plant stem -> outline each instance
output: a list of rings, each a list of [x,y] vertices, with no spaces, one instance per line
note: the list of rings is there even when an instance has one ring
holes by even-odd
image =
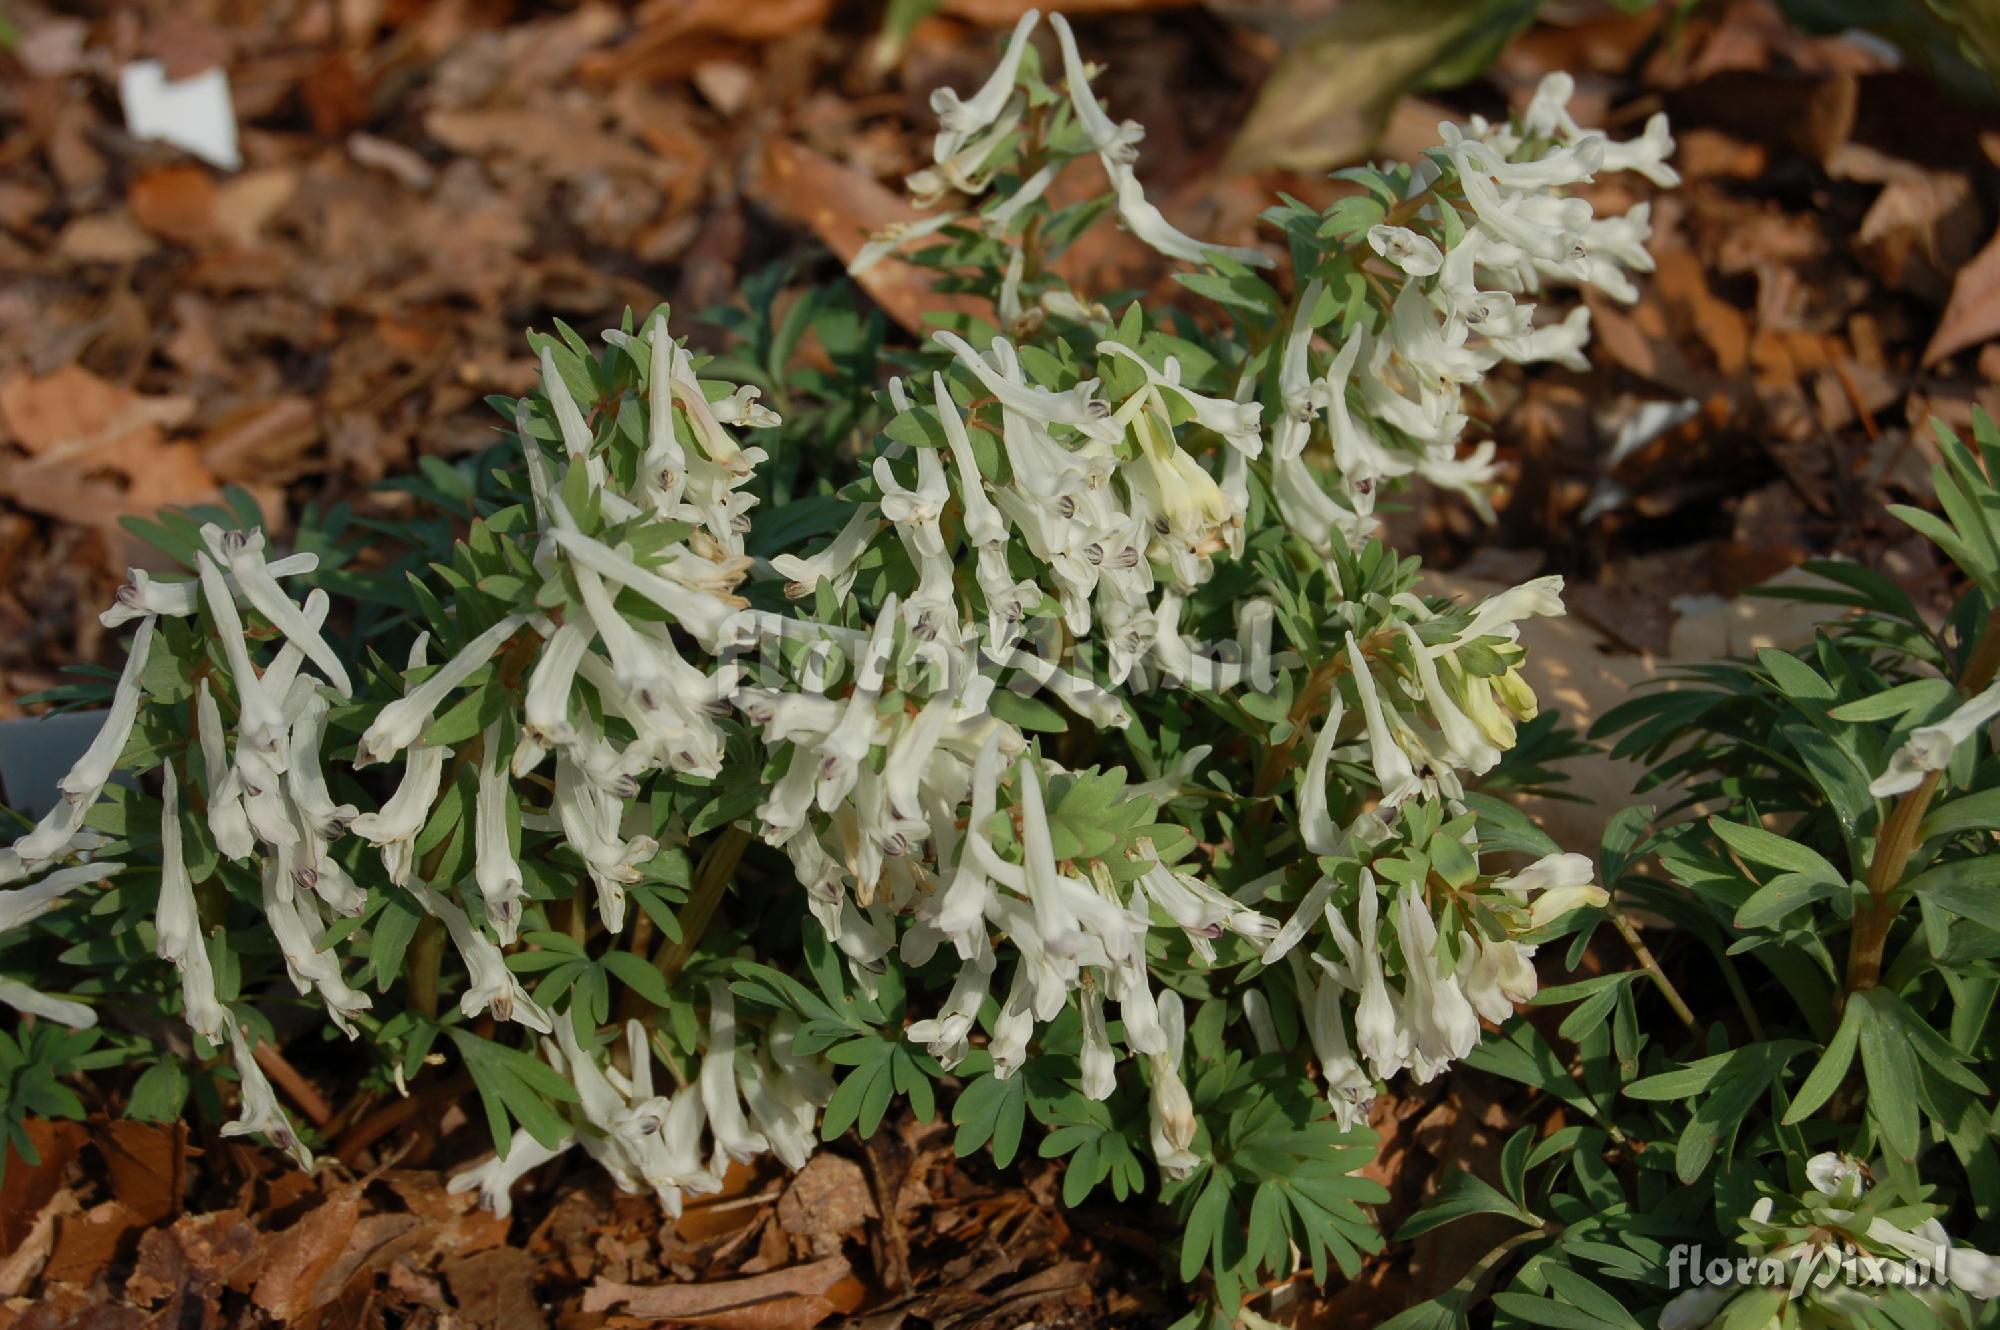
[[[1693,1033],[1699,1035],[1701,1028],[1691,1009],[1665,974],[1648,946],[1614,899],[1605,904],[1607,916],[1682,1023]]]
[[[700,861],[688,904],[680,916],[681,936],[678,941],[665,944],[655,958],[653,963],[670,986],[675,982],[710,924],[750,838],[749,833],[737,824],[731,824],[709,848]]]
[[[444,934],[435,916],[425,914],[410,945],[405,964],[405,977],[410,1006],[427,1019],[435,1019],[439,1006],[439,980],[443,948]]]
[[[1851,935],[1845,986],[1841,998],[1879,983],[1884,950],[1900,903],[1891,902],[1910,858],[1920,843],[1920,828],[1942,774],[1933,771],[1899,799],[1882,826],[1866,880],[1870,898],[1857,909]],[[1976,694],[1988,688],[2000,666],[2000,607],[1990,611],[1956,684],[1965,694]]]

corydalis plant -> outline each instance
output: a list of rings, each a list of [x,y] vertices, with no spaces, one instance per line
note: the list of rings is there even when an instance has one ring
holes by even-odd
[[[1531,1119],[1501,1154],[1502,1190],[1460,1177],[1406,1233],[1470,1212],[1507,1215],[1516,1225],[1482,1261],[1497,1310],[1525,1325],[1655,1318],[1662,1330],[1733,1330],[1745,1326],[1953,1328],[1992,1325],[2000,1281],[1992,1251],[2000,1212],[2000,1161],[1992,1115],[1995,992],[2000,991],[2000,861],[1993,853],[2000,780],[1992,739],[2000,642],[2000,434],[1982,411],[1967,442],[1939,427],[1936,509],[1893,509],[1952,565],[1950,609],[1936,614],[1881,572],[1845,561],[1807,563],[1808,579],[1768,593],[1823,608],[1809,643],[1696,666],[1609,711],[1599,724],[1618,756],[1652,763],[1643,786],[1672,794],[1672,807],[1623,809],[1605,832],[1599,871],[1621,899],[1605,912],[1640,965],[1539,992],[1537,1004],[1574,1004],[1551,1047],[1540,1023],[1517,1017],[1472,1055],[1478,1066],[1535,1088],[1517,1110]],[[1476,1308],[1463,1290],[1408,1313],[1413,1321],[1463,1324]],[[1635,926],[1641,916],[1664,922],[1655,957]],[[1677,1026],[1641,1004],[1657,991]]]
[[[329,648],[325,591],[295,601],[280,579],[311,574],[309,558],[266,563],[261,538],[211,526],[182,533],[195,582],[134,581],[112,614],[141,622],[109,736],[72,778],[78,792],[23,842],[23,864],[133,846],[161,862],[158,894],[112,892],[181,968],[199,1054],[228,1036],[244,1086],[242,1128],[296,1141],[231,1013],[263,994],[254,973],[226,996],[200,969],[236,974],[248,905],[297,991],[374,1045],[397,1086],[448,1036],[483,1095],[500,1156],[459,1178],[502,1211],[517,1178],[571,1147],[673,1209],[766,1152],[798,1168],[819,1139],[876,1126],[898,1094],[928,1118],[938,1079],[958,1080],[959,1147],[1011,1159],[1031,1113],[1071,1162],[1066,1196],[1143,1186],[1148,1156],[1186,1222],[1179,1262],[1233,1307],[1264,1273],[1350,1269],[1369,1245],[1366,1108],[1386,1079],[1436,1076],[1535,991],[1534,948],[1603,896],[1576,855],[1501,866],[1492,855],[1531,843],[1500,806],[1467,788],[1496,770],[1537,707],[1521,675],[1520,622],[1562,612],[1559,579],[1540,579],[1471,607],[1416,593],[1417,567],[1371,538],[1378,491],[1413,473],[1483,496],[1491,449],[1459,459],[1460,392],[1500,359],[1578,342],[1578,320],[1537,328],[1508,292],[1592,274],[1588,206],[1554,192],[1603,164],[1609,149],[1566,122],[1472,128],[1415,171],[1374,172],[1326,216],[1289,202],[1270,214],[1288,239],[1292,298],[1250,275],[1272,257],[1191,242],[1147,203],[1132,169],[1141,132],[1106,116],[1061,20],[1065,91],[1042,84],[1025,21],[993,81],[969,100],[941,93],[937,167],[913,187],[993,204],[921,256],[991,298],[998,322],[944,329],[885,386],[868,467],[838,491],[800,497],[769,484],[784,427],[753,387],[710,379],[661,311],[602,338],[538,338],[540,391],[500,407],[513,436],[490,501],[446,560],[402,586],[345,578],[405,615],[374,630],[365,666]],[[1110,210],[1234,316],[1229,330],[1103,309],[1047,267],[1066,239]],[[166,799],[120,798],[100,843],[83,822],[116,757],[162,775]],[[1058,212],[1043,197],[1054,170],[1094,154],[1112,192]],[[1626,151],[1656,165],[1665,137]]]

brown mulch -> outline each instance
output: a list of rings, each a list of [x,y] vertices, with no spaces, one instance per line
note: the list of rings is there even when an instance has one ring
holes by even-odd
[[[899,214],[898,180],[927,154],[929,88],[979,79],[1017,0],[947,0],[898,54],[879,46],[880,7],[819,1],[154,0],[127,5],[10,5],[21,41],[0,63],[0,704],[113,651],[93,617],[138,552],[115,520],[245,487],[278,529],[308,501],[394,514],[404,498],[368,488],[426,455],[461,457],[492,440],[486,394],[524,392],[535,374],[520,331],[559,316],[587,333],[667,298],[681,328],[772,260],[827,280],[867,226]],[[1926,493],[1933,414],[1964,428],[1975,405],[2000,411],[2000,128],[1869,45],[1792,33],[1756,0],[1731,0],[1666,33],[1660,19],[1577,2],[1521,39],[1473,86],[1405,100],[1380,153],[1413,156],[1443,115],[1500,111],[1554,67],[1578,74],[1578,118],[1631,132],[1656,108],[1673,115],[1685,187],[1653,199],[1659,269],[1630,309],[1594,299],[1594,369],[1499,376],[1475,414],[1516,469],[1496,527],[1421,495],[1396,517],[1395,539],[1469,575],[1569,574],[1573,605],[1612,649],[1681,658],[1715,649],[1718,604],[1812,556],[1856,557],[1921,594],[1939,586],[1935,556],[1883,512]],[[479,1154],[483,1128],[454,1104],[436,1124],[357,1108],[333,1083],[306,1087],[342,1115],[335,1162],[309,1178],[244,1145],[126,1122],[101,1094],[89,1125],[42,1125],[40,1166],[9,1158],[0,1199],[0,1328],[253,1325],[540,1327],[685,1323],[733,1327],[1161,1324],[1179,1314],[1160,1282],[1162,1216],[1140,1205],[1060,1206],[1056,1167],[1029,1159],[1008,1176],[951,1155],[949,1126],[895,1123],[874,1142],[829,1146],[802,1175],[748,1171],[675,1222],[573,1159],[541,1170],[503,1223],[442,1192],[445,1170]],[[1219,174],[1257,86],[1324,0],[1092,1],[1083,40],[1111,66],[1101,90],[1148,127],[1144,165],[1170,215],[1223,242],[1247,239],[1272,188],[1321,204],[1345,188],[1316,173]],[[1490,1171],[1507,1119],[1499,1087],[1468,1074],[1378,1107],[1390,1229],[1450,1162]],[[247,166],[230,175],[124,133],[116,71],[140,56],[188,74],[221,62],[230,73]],[[1371,1261],[1354,1283],[1286,1306],[1304,1324],[1360,1327],[1449,1284],[1466,1265],[1455,1231]],[[1158,266],[1114,233],[1068,258],[1102,287],[1168,290]],[[927,294],[887,264],[867,291],[905,324]]]

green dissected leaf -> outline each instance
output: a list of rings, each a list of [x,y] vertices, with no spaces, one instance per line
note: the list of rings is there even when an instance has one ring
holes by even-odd
[[[1478,1214],[1502,1215],[1531,1227],[1537,1226],[1539,1221],[1524,1212],[1509,1197],[1474,1175],[1455,1168],[1448,1170],[1435,1195],[1396,1232],[1396,1239],[1405,1240],[1469,1215]]]
[[[1732,823],[1715,816],[1709,819],[1708,825],[1726,844],[1751,862],[1799,874],[1844,888],[1847,879],[1829,861],[1808,846],[1761,828]]]
[[[952,1121],[958,1128],[954,1141],[954,1151],[961,1158],[990,1143],[995,1165],[1003,1168],[1011,1164],[1017,1153],[1026,1121],[1026,1082],[1018,1070],[1015,1075],[1002,1079],[989,1072],[967,1083],[953,1106]]]
[[[2000,855],[1987,855],[1947,862],[1921,873],[1906,884],[1906,889],[1920,899],[1989,928],[2000,929],[2000,880]]]
[[[567,1120],[551,1103],[575,1103],[579,1094],[571,1083],[547,1064],[531,1054],[486,1040],[456,1026],[446,1028],[475,1084],[488,1119],[489,1128],[497,1150],[504,1156],[511,1141],[510,1117],[545,1147],[556,1148],[568,1130]]]

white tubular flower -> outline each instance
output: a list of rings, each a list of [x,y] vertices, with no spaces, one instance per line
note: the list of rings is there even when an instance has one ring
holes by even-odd
[[[1259,1055],[1266,1055],[1281,1052],[1283,1045],[1276,1028],[1269,999],[1261,988],[1251,987],[1241,993],[1243,1013]]]
[[[1319,856],[1337,853],[1342,842],[1340,831],[1332,820],[1327,799],[1327,778],[1332,753],[1345,712],[1344,704],[1337,692],[1332,696],[1330,712],[1317,734],[1307,763],[1301,775],[1298,799],[1299,829],[1301,837],[1310,853]]]
[[[1006,1080],[1019,1068],[1025,1059],[1029,1040],[1033,1035],[1035,1020],[1030,990],[1033,983],[1028,959],[1024,956],[1016,965],[1006,999],[1001,1004],[988,1041],[988,1051],[992,1060],[992,1073],[997,1080]]]
[[[1433,241],[1405,227],[1378,224],[1367,230],[1366,239],[1370,249],[1409,276],[1420,277],[1436,274],[1444,264],[1444,255]]]
[[[290,806],[285,796],[279,760],[244,742],[239,742],[236,755],[235,770],[242,793],[245,815],[256,838],[264,843],[281,848],[290,848],[298,843],[299,831]]]
[[[1575,909],[1601,906],[1609,900],[1608,892],[1593,883],[1595,869],[1588,856],[1572,853],[1559,853],[1546,856],[1520,872],[1494,881],[1491,887],[1509,894],[1525,904],[1533,897],[1529,909],[1530,926],[1538,928]]]
[[[1919,786],[1930,774],[1945,771],[1955,750],[1981,731],[2000,711],[2000,683],[1995,684],[1962,704],[1940,722],[1915,728],[1902,746],[1891,756],[1887,769],[1870,786],[1871,795],[1879,799],[1901,794]]]
[[[930,105],[939,118],[940,130],[934,143],[933,160],[941,164],[956,156],[968,137],[985,129],[1000,117],[1013,95],[1019,69],[1028,46],[1028,40],[1039,20],[1039,10],[1030,9],[1017,21],[1001,59],[981,89],[969,99],[962,99],[952,88],[940,87],[931,92]]]
[[[203,598],[215,620],[239,703],[239,749],[245,745],[268,754],[276,752],[286,730],[278,699],[269,696],[249,655],[248,643],[232,592],[218,564],[204,552],[196,552]]]
[[[533,1001],[506,965],[503,954],[455,903],[420,883],[409,888],[426,910],[444,923],[468,973],[468,983],[459,1003],[461,1014],[470,1018],[490,1009],[496,1020],[513,1021],[544,1034],[552,1032],[551,1017]]]
[[[522,873],[510,841],[508,810],[510,787],[503,768],[498,765],[499,726],[489,726],[483,739],[475,805],[475,878],[488,918],[503,946],[514,943],[521,916],[521,902],[525,895]]]
[[[1675,188],[1681,183],[1681,177],[1665,160],[1674,154],[1676,145],[1671,133],[1667,114],[1660,112],[1650,116],[1639,138],[1605,143],[1599,169],[1607,171],[1630,171],[1639,174],[1660,188]]]
[[[1313,422],[1326,404],[1323,391],[1309,373],[1309,352],[1314,335],[1311,320],[1323,292],[1323,282],[1315,277],[1301,295],[1281,354],[1278,381],[1280,416],[1273,429],[1272,445],[1275,459],[1286,463],[1299,457],[1308,442]]]
[[[963,213],[948,211],[915,220],[892,222],[874,233],[849,262],[847,269],[848,275],[858,278],[874,267],[884,258],[899,251],[910,242],[930,236],[961,220]]]
[[[686,453],[675,435],[671,383],[673,357],[676,350],[668,329],[666,317],[656,316],[649,329],[649,378],[648,382],[649,424],[648,446],[643,461],[648,482],[658,490],[658,502],[668,511],[678,504],[685,490],[688,474]]]
[[[317,628],[278,585],[274,566],[264,558],[265,540],[263,531],[226,531],[214,524],[205,524],[200,533],[208,551],[231,571],[234,589],[306,656],[324,675],[343,699],[352,697],[351,683],[343,664]]]
[[[921,448],[916,450],[918,480],[914,487],[906,488],[899,482],[887,457],[875,458],[872,474],[881,490],[880,510],[905,536],[916,554],[926,557],[941,557],[946,549],[939,522],[952,493],[935,449]]]
[[[1134,120],[1115,125],[1098,103],[1089,85],[1089,71],[1079,52],[1072,30],[1062,14],[1054,13],[1049,17],[1057,36],[1064,64],[1068,95],[1078,120],[1093,148],[1106,161],[1107,169],[1115,163],[1130,163],[1137,158],[1136,144],[1144,137],[1144,128]]]
[[[1519,641],[1518,621],[1532,617],[1562,617],[1566,612],[1561,598],[1564,582],[1560,575],[1551,575],[1531,580],[1490,597],[1476,605],[1468,626],[1449,642],[1433,648],[1433,655],[1442,655],[1489,636],[1498,637],[1511,644]]]
[[[1461,457],[1452,448],[1429,448],[1416,460],[1415,471],[1437,488],[1462,494],[1487,522],[1493,521],[1494,513],[1489,492],[1500,468],[1495,461],[1496,447],[1492,440],[1484,440],[1468,455]]]
[[[326,786],[321,753],[329,707],[323,693],[316,688],[310,691],[293,724],[283,783],[295,809],[318,838],[329,841],[342,837],[359,813],[354,804],[335,804]]]
[[[986,208],[979,218],[980,225],[989,235],[1004,236],[1021,213],[1042,197],[1067,163],[1058,159],[1047,163],[1018,185],[1011,194]],[[1061,293],[1052,291],[1043,294],[1039,303],[1044,312],[1056,312],[1049,308],[1050,297],[1061,299]]]
[[[1328,414],[1330,440],[1337,468],[1352,493],[1364,493],[1377,479],[1405,475],[1414,467],[1411,461],[1391,453],[1364,427],[1355,422],[1347,406],[1347,386],[1352,369],[1367,340],[1367,334],[1357,328],[1331,362],[1320,392]]]
[[[919,1044],[947,1070],[954,1068],[969,1052],[969,1036],[982,1004],[990,992],[994,959],[982,936],[979,951],[962,962],[951,989],[937,1015],[929,1019],[914,1022],[905,1030],[905,1038]]]
[[[505,1219],[511,1215],[511,1188],[533,1170],[561,1156],[575,1145],[575,1137],[566,1133],[554,1148],[546,1147],[525,1129],[517,1128],[511,1138],[505,1156],[496,1155],[481,1164],[460,1170],[449,1179],[445,1190],[454,1195],[477,1192],[479,1206],[498,1218]]]
[[[782,417],[775,411],[757,402],[762,390],[755,385],[740,385],[732,395],[711,402],[711,409],[719,423],[757,429],[774,428],[782,424]]]
[[[219,1047],[226,1033],[235,1027],[235,1018],[217,996],[212,961],[203,936],[197,931],[192,944],[177,963],[181,979],[185,1022],[193,1032]]]
[[[1470,933],[1460,932],[1461,950],[1473,952],[1473,960],[1461,978],[1462,989],[1480,1016],[1497,1024],[1503,1023],[1514,1014],[1515,1004],[1532,1000],[1538,989],[1538,977],[1531,961],[1537,948],[1510,941],[1494,941],[1473,938]]]
[[[905,177],[905,185],[915,206],[923,210],[932,207],[953,190],[972,197],[984,193],[1003,162],[995,156],[1014,133],[1026,111],[1026,96],[1013,96],[1007,100],[997,119],[945,159]]]
[[[98,882],[121,870],[125,864],[116,862],[91,862],[58,870],[30,885],[0,892],[0,934],[5,934],[48,913],[59,906],[68,892],[83,884]]]
[[[1185,1037],[1185,1019],[1182,1000],[1178,993],[1168,989],[1160,998],[1158,1004],[1166,1050],[1149,1057],[1152,1083],[1149,1101],[1150,1139],[1155,1158],[1165,1177],[1177,1180],[1188,1176],[1202,1161],[1190,1150],[1197,1130],[1192,1103],[1178,1069]]]
[[[752,1121],[782,1163],[795,1172],[803,1169],[817,1146],[817,1106],[800,1094],[784,1074],[769,1068],[761,1056],[743,1060],[739,1065],[741,1090]]]
[[[873,505],[864,505],[856,510],[830,544],[809,558],[783,554],[771,560],[772,569],[787,579],[786,596],[796,601],[812,595],[821,580],[830,581],[835,599],[846,598],[858,571],[857,565],[884,524]]]
[[[109,780],[130,737],[143,695],[141,680],[148,657],[156,619],[150,615],[140,621],[103,720],[90,746],[57,784],[65,800],[87,806],[95,802]],[[24,858],[49,858],[49,853],[24,854]]]
[[[201,933],[191,879],[183,857],[183,841],[179,815],[179,792],[176,771],[170,759],[163,762],[162,805],[160,827],[162,865],[160,889],[155,913],[156,955],[184,968],[192,952],[203,949]]]
[[[1346,647],[1351,674],[1355,682],[1365,718],[1371,762],[1377,782],[1383,789],[1382,808],[1393,808],[1420,791],[1421,785],[1407,755],[1397,743],[1389,726],[1373,675],[1351,631],[1346,634]]]
[[[540,383],[551,405],[566,452],[573,463],[583,465],[593,488],[604,490],[606,477],[602,459],[591,454],[595,439],[555,361],[552,347],[544,346],[539,361]]]
[[[1405,884],[1397,899],[1396,928],[1405,960],[1406,984],[1403,1014],[1412,1036],[1412,1073],[1419,1083],[1427,1082],[1455,1061],[1467,1056],[1479,1041],[1478,1017],[1452,972],[1445,969],[1437,952],[1438,936],[1433,918],[1413,884]]]
[[[92,1008],[82,1003],[50,996],[22,982],[0,976],[0,1003],[24,1014],[46,1019],[74,1029],[88,1029],[96,1026],[98,1017]]]
[[[256,1060],[252,1049],[239,1027],[232,1022],[229,1030],[232,1060],[240,1082],[239,1117],[221,1128],[221,1134],[226,1137],[261,1134],[273,1145],[291,1155],[301,1168],[310,1171],[313,1165],[313,1157],[300,1140],[283,1108],[278,1103],[274,1089]]]
[[[465,643],[462,649],[428,678],[411,688],[405,695],[382,708],[359,742],[353,765],[359,768],[387,759],[416,742],[430,725],[435,713],[448,695],[491,658],[525,622],[525,615],[510,614]]]
[[[1330,551],[1336,538],[1355,550],[1361,548],[1373,534],[1375,523],[1368,514],[1342,505],[1327,492],[1305,457],[1275,458],[1272,465],[1272,487],[1284,524],[1319,551]]]
[[[1173,392],[1187,405],[1196,424],[1224,438],[1234,450],[1249,458],[1260,457],[1262,449],[1262,408],[1260,403],[1212,397],[1197,393],[1183,385],[1178,358],[1167,356],[1163,369],[1157,370],[1133,349],[1117,342],[1105,341],[1097,345],[1098,352],[1118,354],[1137,363],[1146,374],[1149,385],[1158,390]]]
[[[932,697],[904,727],[888,749],[884,766],[884,784],[888,810],[907,844],[908,836],[927,831],[928,825],[922,818],[921,789],[929,772],[933,755],[952,717],[955,700],[951,694],[942,691]]]
[[[1116,1057],[1108,1038],[1101,991],[1095,987],[1087,987],[1079,991],[1078,998],[1082,1021],[1082,1040],[1080,1058],[1082,1090],[1089,1099],[1100,1101],[1108,1099],[1116,1087]]]
[[[1107,995],[1118,1003],[1120,1018],[1124,1028],[1124,1042],[1132,1053],[1149,1056],[1166,1052],[1167,1044],[1158,1006],[1151,988],[1149,972],[1143,963],[1134,962],[1112,967]]]
[[[449,749],[420,744],[409,752],[403,777],[391,798],[378,810],[359,814],[350,825],[352,831],[383,851],[383,860],[392,882],[403,886],[408,880],[414,857],[414,844],[439,793]]]
[[[1834,1152],[1822,1152],[1808,1160],[1805,1170],[1809,1185],[1825,1196],[1839,1196],[1844,1189],[1852,1187],[1852,1196],[1857,1199],[1865,1186],[1865,1174],[1860,1160]]]
[[[795,1041],[800,1029],[799,1018],[789,1013],[778,1013],[765,1028],[764,1045],[778,1070],[790,1079],[800,1093],[817,1105],[824,1105],[830,1100],[837,1087],[818,1060],[796,1051]]]
[[[688,631],[705,650],[714,651],[721,645],[729,616],[744,605],[740,598],[700,592],[636,565],[629,557],[578,531],[558,528],[553,534],[559,546],[574,563],[632,591],[667,612],[682,627]]]
[[[1297,946],[1308,930],[1323,914],[1336,884],[1332,877],[1321,877],[1308,891],[1292,914],[1270,939],[1262,953],[1263,964],[1268,967],[1276,964]]]
[[[1399,999],[1389,990],[1380,952],[1379,925],[1379,895],[1372,873],[1365,868],[1361,871],[1356,931],[1359,945],[1358,969],[1361,986],[1355,1021],[1355,1044],[1376,1079],[1386,1081],[1408,1064],[1411,1052],[1409,1034],[1402,1024]]]
[[[970,805],[965,835],[953,875],[939,896],[933,926],[952,941],[961,958],[968,961],[986,952],[985,915],[994,890],[977,849],[986,842],[984,828],[996,810],[998,781],[1002,762],[1002,731],[996,727],[985,739],[974,762],[970,788]]]
[[[1081,426],[1106,420],[1111,412],[1107,404],[1095,397],[1100,381],[1090,378],[1061,393],[1029,384],[1020,378],[1011,344],[998,337],[992,339],[995,351],[1009,367],[1009,373],[998,370],[959,336],[945,329],[934,332],[933,339],[951,351],[1006,408],[1043,423]]]
[[[1219,254],[1251,267],[1265,268],[1274,266],[1274,259],[1257,249],[1200,242],[1175,228],[1154,204],[1146,199],[1143,188],[1129,166],[1121,166],[1114,174],[1119,215],[1130,233],[1161,254],[1193,264],[1208,264],[1211,254]]]
[[[296,864],[292,874],[296,885],[313,891],[339,916],[356,919],[365,911],[368,893],[357,885],[341,864],[327,853],[324,842],[309,834],[290,852]],[[289,852],[281,850],[281,856]]]
[[[65,853],[76,842],[91,805],[83,800],[65,798],[59,800],[30,831],[19,838],[11,849],[22,865],[32,869]]]
[[[898,600],[893,594],[885,600],[867,646],[855,664],[853,691],[845,702],[840,720],[817,748],[820,760],[816,776],[816,803],[822,811],[831,812],[849,795],[858,779],[859,769],[874,745],[878,724],[875,708],[883,689],[898,620]]]
[[[710,1169],[719,1175],[725,1171],[729,1159],[744,1163],[771,1149],[767,1138],[750,1127],[745,1117],[737,1083],[733,997],[726,983],[711,979],[707,987],[710,1004],[709,1039],[698,1076],[701,1098],[716,1142]]]
[[[574,618],[557,627],[547,638],[530,675],[523,708],[523,727],[527,737],[542,750],[574,742],[576,732],[568,718],[577,669],[592,641],[592,633]],[[515,775],[525,775],[526,771],[516,770]]]
[[[129,567],[126,581],[118,590],[114,604],[99,614],[99,621],[105,628],[116,628],[135,619],[152,615],[186,617],[195,613],[199,603],[200,585],[198,581],[160,582],[153,580],[145,570]],[[273,579],[313,572],[318,566],[317,555],[301,552],[266,564],[266,571]],[[226,583],[233,591],[236,585],[233,578],[225,578]]]
[[[1414,661],[1423,690],[1423,699],[1445,742],[1448,756],[1475,774],[1484,774],[1500,761],[1502,753],[1462,711],[1446,690],[1432,655],[1410,624],[1404,622],[1402,630]]]
[[[347,986],[336,954],[321,948],[321,932],[314,908],[296,896],[282,855],[267,861],[262,876],[262,908],[273,939],[277,941],[291,981],[301,995],[317,990],[333,1022],[351,1039],[359,1036],[351,1017],[371,1007],[370,997]]]
[[[565,840],[582,856],[596,889],[598,910],[612,932],[622,929],[626,903],[625,884],[639,880],[639,865],[652,858],[659,848],[651,837],[637,835],[628,841],[621,839],[619,828],[622,805],[590,784],[579,764],[560,753],[556,764],[554,804]]]
[[[941,373],[933,373],[934,402],[959,476],[958,496],[963,509],[966,538],[976,549],[1006,544],[1010,535],[1003,516],[987,495],[966,427]]]
[[[1307,1009],[1304,1014],[1308,1037],[1321,1070],[1330,1106],[1344,1129],[1366,1124],[1368,1108],[1374,1097],[1374,1084],[1352,1051],[1343,1014],[1345,988],[1331,971],[1335,968],[1319,956],[1313,958],[1324,972],[1314,978],[1303,959],[1296,952],[1291,959],[1292,974]]]
[[[222,718],[206,676],[197,682],[197,722],[208,794],[208,826],[221,854],[233,861],[241,862],[255,850],[256,839],[244,810],[240,780],[227,755]]]
[[[1589,363],[1583,352],[1590,339],[1590,309],[1580,304],[1560,322],[1541,325],[1519,335],[1490,337],[1487,345],[1504,357],[1517,363],[1553,362],[1579,372],[1589,369]]]
[[[1543,194],[1504,194],[1497,180],[1539,191],[1555,181],[1540,178],[1569,173],[1569,179],[1583,178],[1572,173],[1584,163],[1560,158],[1556,167],[1538,174],[1530,165],[1504,163],[1485,143],[1463,137],[1456,126],[1446,123],[1439,126],[1443,143],[1480,225],[1494,236],[1536,258],[1562,263],[1575,257],[1581,228],[1589,219],[1589,204],[1579,199],[1554,200]]]
[[[1662,1308],[1658,1322],[1658,1330],[1697,1330],[1710,1325],[1743,1288],[1732,1281],[1695,1286],[1679,1293]]]
[[[695,442],[710,462],[734,479],[747,478],[766,454],[759,448],[742,448],[717,419],[695,372],[691,355],[677,346],[672,354],[669,380],[675,401],[680,405],[690,425]]]

